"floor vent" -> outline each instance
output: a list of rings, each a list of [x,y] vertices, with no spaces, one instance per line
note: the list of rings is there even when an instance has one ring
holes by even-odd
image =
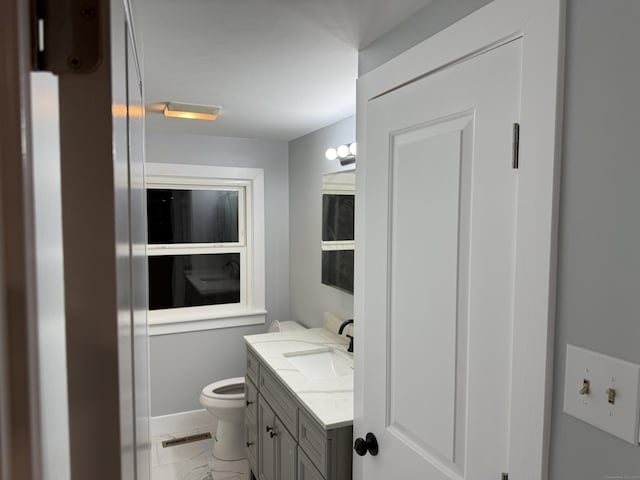
[[[207,432],[208,433],[203,433],[180,437],[168,440],[162,441],[163,448],[173,447],[203,440],[210,439],[212,438],[211,433]]]

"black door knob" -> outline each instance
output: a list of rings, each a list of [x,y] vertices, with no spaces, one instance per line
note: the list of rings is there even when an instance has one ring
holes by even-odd
[[[364,456],[367,452],[374,456],[378,455],[378,445],[376,437],[373,433],[370,432],[366,434],[366,439],[360,438],[356,438],[354,445],[354,449],[359,456]]]

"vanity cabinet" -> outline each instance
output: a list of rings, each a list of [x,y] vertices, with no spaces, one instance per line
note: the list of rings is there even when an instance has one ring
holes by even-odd
[[[329,430],[324,429],[289,390],[271,369],[267,366],[248,348],[247,353],[246,400],[245,418],[247,445],[247,456],[252,473],[259,480],[352,480],[352,427],[348,426]]]

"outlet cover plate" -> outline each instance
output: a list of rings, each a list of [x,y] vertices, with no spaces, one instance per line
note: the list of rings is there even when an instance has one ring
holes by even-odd
[[[640,366],[629,362],[571,345],[567,345],[564,402],[564,409],[566,413],[637,446],[639,442],[640,404]],[[615,404],[609,403],[607,391],[610,387],[615,389]],[[588,394],[580,394],[584,380],[588,380],[590,385]]]

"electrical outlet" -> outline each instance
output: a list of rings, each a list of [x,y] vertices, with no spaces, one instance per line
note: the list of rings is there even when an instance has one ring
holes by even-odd
[[[639,445],[640,401],[640,366],[629,362],[571,345],[567,345],[564,402],[564,411],[569,414],[596,427],[635,445]]]

